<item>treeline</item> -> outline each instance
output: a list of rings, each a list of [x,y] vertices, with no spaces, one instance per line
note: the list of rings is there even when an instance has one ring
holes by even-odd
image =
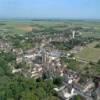
[[[94,41],[95,41],[95,39],[91,37],[91,38],[75,37],[77,38],[75,38],[70,40],[66,42],[62,42],[58,41],[60,42],[56,41],[51,42],[51,44],[55,46],[57,49],[64,50],[70,50],[76,46],[85,46],[85,45]]]
[[[6,23],[0,23],[0,26],[2,26],[6,25]]]

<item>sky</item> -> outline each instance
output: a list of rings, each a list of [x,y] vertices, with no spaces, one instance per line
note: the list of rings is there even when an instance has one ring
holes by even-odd
[[[0,18],[59,18],[63,19],[62,18],[66,19],[70,18],[68,19],[100,19],[100,0],[0,0]]]

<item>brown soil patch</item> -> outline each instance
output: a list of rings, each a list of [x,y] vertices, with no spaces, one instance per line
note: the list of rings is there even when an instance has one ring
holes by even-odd
[[[16,25],[16,28],[20,30],[22,30],[28,32],[32,31],[32,27],[28,25]]]

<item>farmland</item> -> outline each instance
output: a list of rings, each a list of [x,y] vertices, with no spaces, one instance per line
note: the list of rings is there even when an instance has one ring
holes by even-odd
[[[100,48],[95,48],[96,44],[98,44],[98,42],[95,42],[88,44],[84,49],[77,54],[76,53],[76,57],[77,57],[81,58],[87,61],[96,61],[100,59]]]
[[[13,34],[18,34],[22,33],[21,34],[32,31],[32,28],[34,32],[34,30],[41,31],[45,29],[52,28],[57,31],[57,30],[60,31],[68,29],[83,28],[79,30],[81,31],[83,37],[100,37],[100,22],[98,21],[99,22],[89,21],[80,21],[66,20],[62,20],[58,21],[54,20],[53,21],[45,20],[41,21],[40,19],[40,21],[30,20],[20,20],[22,21],[16,20],[12,20],[2,21],[1,19],[0,24],[0,31],[3,32],[10,34],[10,33]]]

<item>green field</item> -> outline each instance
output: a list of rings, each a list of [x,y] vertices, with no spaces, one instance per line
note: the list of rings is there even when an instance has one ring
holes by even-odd
[[[86,47],[81,51],[77,54],[76,53],[76,57],[82,58],[83,59],[87,61],[96,61],[100,59],[100,48],[95,48],[95,45],[99,42],[92,42],[94,43],[89,43],[91,44],[87,45],[87,47]]]
[[[43,20],[36,21],[34,20],[0,20],[0,33],[4,32],[8,34],[21,34],[32,31],[32,29],[35,30],[42,30],[48,28],[53,28],[55,30],[62,31],[68,29],[74,29],[76,27],[81,27],[84,29],[80,30],[82,34],[83,37],[100,37],[100,22],[98,21],[99,22],[95,21],[83,21],[79,20],[81,21],[75,20],[77,21],[73,20],[45,20],[47,21]],[[88,32],[83,30],[89,30]]]
[[[21,34],[32,31],[32,29],[35,30],[42,30],[46,28],[52,27],[56,27],[59,26],[57,27],[64,25],[64,22],[61,22],[57,21],[59,22],[51,21],[37,21],[27,20],[29,21],[25,20],[24,21],[20,20],[18,21],[14,20],[10,20],[2,21],[1,19],[0,24],[0,33],[15,34]]]

